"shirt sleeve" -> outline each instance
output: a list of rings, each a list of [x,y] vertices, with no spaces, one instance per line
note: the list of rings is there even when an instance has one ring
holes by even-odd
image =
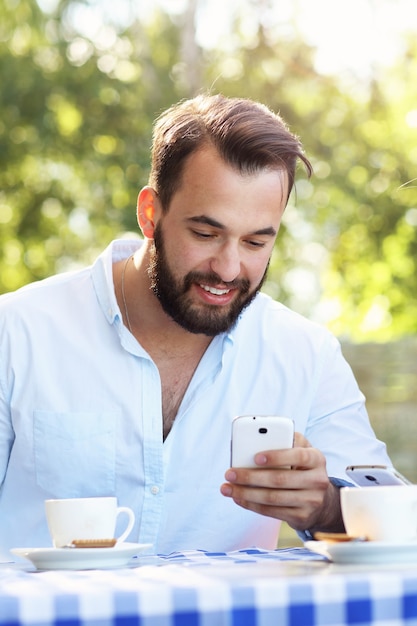
[[[342,354],[340,343],[330,334],[322,353],[323,354],[317,374],[317,383],[311,401],[305,434],[312,446],[318,448],[325,455],[328,475],[344,481],[347,477],[345,472],[347,465],[374,464],[392,465],[386,450],[386,445],[376,437],[367,413],[364,396],[360,390],[350,367]]]
[[[12,385],[12,381],[13,373],[9,365],[9,350],[5,336],[5,330],[0,326],[0,419],[0,488],[3,483],[9,461],[10,453],[14,439],[14,431],[12,425],[9,401],[10,389]]]

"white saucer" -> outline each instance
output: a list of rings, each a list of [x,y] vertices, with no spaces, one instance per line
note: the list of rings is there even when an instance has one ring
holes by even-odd
[[[303,545],[312,551],[328,558],[335,563],[354,564],[386,564],[409,563],[417,563],[417,541],[402,543],[392,543],[372,541],[366,542],[343,542],[337,543],[322,541],[307,541]]]
[[[122,542],[111,548],[16,548],[9,550],[15,555],[29,559],[38,570],[72,570],[95,569],[104,569],[122,567],[128,565],[130,559],[134,556],[139,554],[152,547],[151,544],[142,544]]]

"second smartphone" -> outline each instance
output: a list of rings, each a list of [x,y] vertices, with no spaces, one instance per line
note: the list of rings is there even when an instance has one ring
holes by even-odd
[[[244,415],[236,417],[232,423],[231,456],[231,467],[258,467],[254,461],[254,456],[259,452],[270,450],[284,449],[293,447],[294,439],[294,422],[291,418],[279,416]]]
[[[410,481],[398,472],[395,468],[381,465],[351,465],[346,468],[346,472],[349,478],[359,486],[400,485],[411,485]]]

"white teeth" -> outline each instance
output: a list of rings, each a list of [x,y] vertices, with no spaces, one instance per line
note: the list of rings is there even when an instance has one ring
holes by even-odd
[[[216,289],[216,288],[204,285],[200,285],[200,287],[206,291],[215,295],[224,295],[228,293],[229,293],[230,289]]]

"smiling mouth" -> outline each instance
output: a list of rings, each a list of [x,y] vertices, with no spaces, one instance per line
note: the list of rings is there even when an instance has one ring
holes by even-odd
[[[207,292],[211,293],[211,294],[220,296],[228,294],[231,290],[232,289],[219,289],[209,286],[201,284],[200,283],[200,287]]]

